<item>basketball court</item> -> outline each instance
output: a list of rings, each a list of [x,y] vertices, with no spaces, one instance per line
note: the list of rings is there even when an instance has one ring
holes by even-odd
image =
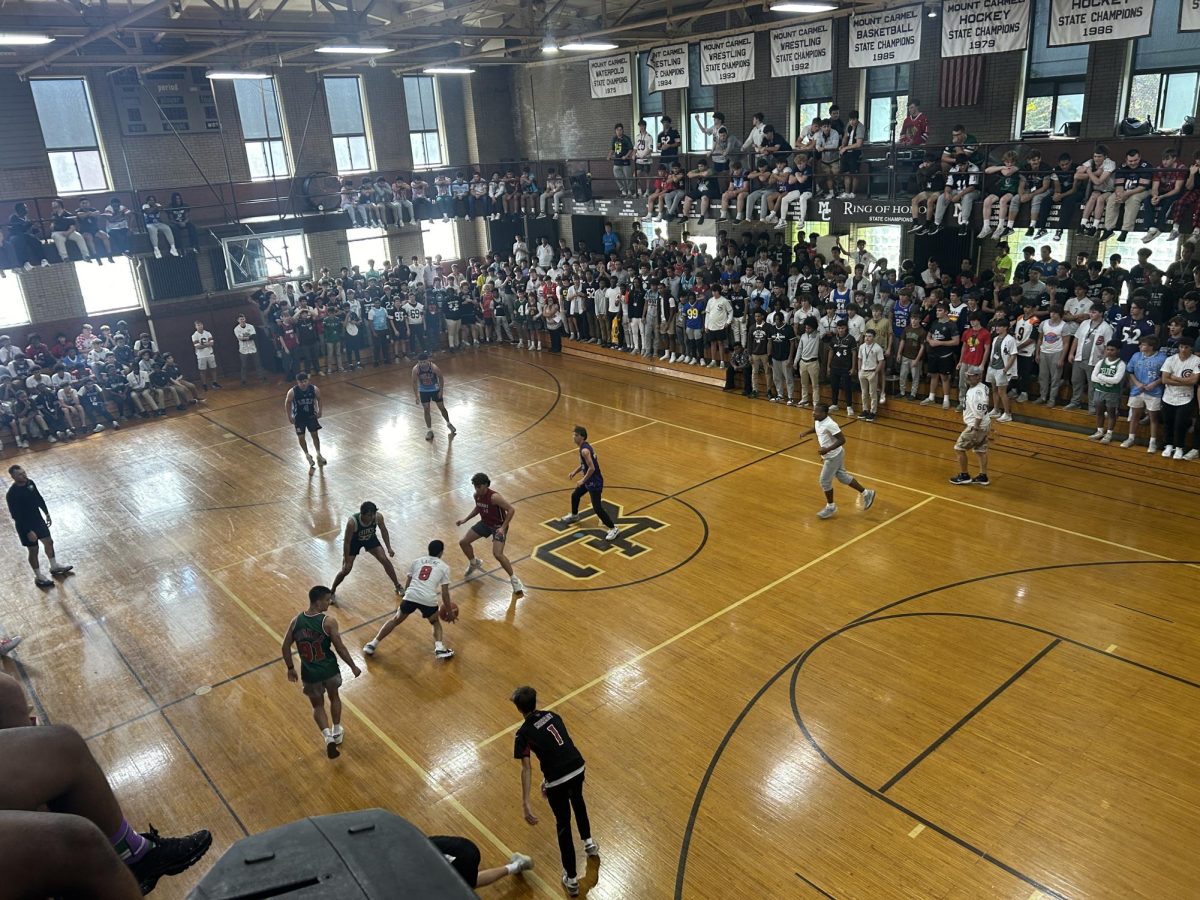
[[[1200,779],[1191,760],[1200,737],[1200,616],[1193,597],[1200,557],[1194,490],[1006,452],[1000,425],[989,487],[951,487],[952,449],[944,434],[845,420],[848,468],[879,497],[865,513],[839,484],[839,515],[822,522],[809,413],[583,359],[505,350],[469,351],[442,361],[456,439],[436,423],[430,444],[403,368],[321,379],[324,468],[310,475],[282,409],[283,388],[211,394],[207,411],[82,441],[21,459],[49,502],[61,557],[79,573],[45,594],[35,588],[15,538],[2,559],[11,588],[0,609],[2,630],[27,637],[6,670],[22,678],[40,720],[75,725],[90,741],[131,821],[177,833],[207,826],[215,839],[206,863],[160,886],[155,897],[181,897],[234,840],[305,816],[383,806],[431,833],[468,835],[494,866],[516,849],[534,856],[536,870],[481,891],[483,897],[562,897],[553,822],[541,800],[537,828],[522,821],[511,688],[527,682],[564,717],[588,763],[586,795],[602,858],[580,881],[590,898],[1189,897],[1200,880]],[[457,580],[465,569],[454,522],[472,510],[470,476],[482,470],[517,510],[508,549],[529,594],[518,602],[482,544],[488,576],[452,587],[463,617],[446,631],[454,659],[434,660],[425,624],[406,623],[366,662],[360,649],[396,604],[391,585],[375,561],[362,558],[339,592],[338,620],[364,675],[346,681],[343,756],[330,762],[299,687],[286,681],[279,641],[312,585],[333,581],[345,519],[368,499],[386,515],[399,569],[439,537]],[[588,428],[624,535],[609,545],[593,515],[563,527],[577,454],[570,435],[575,423]]]

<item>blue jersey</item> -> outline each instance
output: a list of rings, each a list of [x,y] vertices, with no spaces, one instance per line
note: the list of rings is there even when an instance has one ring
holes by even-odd
[[[1154,355],[1147,357],[1139,351],[1134,353],[1128,365],[1128,370],[1140,383],[1147,384],[1160,378],[1161,368],[1167,357],[1163,351],[1159,350]],[[1141,394],[1151,397],[1162,398],[1165,386],[1161,383],[1146,392],[1135,386],[1131,387],[1130,396],[1137,396]]]
[[[849,316],[848,307],[851,297],[851,293],[849,289],[840,291],[836,288],[832,290],[830,297],[832,301],[836,306],[836,314],[839,319],[846,320]]]
[[[892,311],[893,332],[897,339],[902,338],[905,330],[909,325],[911,316],[914,309],[914,305],[911,301],[906,307],[898,303],[893,306]]]
[[[1128,365],[1137,351],[1142,338],[1155,335],[1155,325],[1147,318],[1133,319],[1130,315],[1118,320],[1114,329],[1115,337],[1122,343],[1121,356],[1122,360]]]
[[[437,393],[440,389],[440,380],[437,373],[434,369],[432,364],[428,362],[419,362],[417,365],[417,377],[419,393]]]
[[[585,473],[587,470],[587,463],[584,457],[584,449],[590,451],[594,470],[590,478],[584,482],[583,486],[588,489],[599,489],[603,487],[603,478],[597,454],[594,449],[589,443],[585,441],[579,446],[580,458],[580,465]]]

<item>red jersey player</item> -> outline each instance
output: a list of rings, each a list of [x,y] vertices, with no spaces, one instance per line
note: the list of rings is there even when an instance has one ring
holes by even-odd
[[[490,488],[490,480],[485,473],[476,473],[471,480],[474,490],[475,508],[468,516],[455,522],[459,527],[479,515],[480,521],[473,525],[461,539],[459,544],[469,562],[464,578],[482,573],[483,563],[473,554],[472,543],[482,537],[491,537],[493,555],[509,576],[514,600],[524,597],[525,588],[520,579],[515,575],[513,567],[505,553],[505,544],[508,531],[515,514],[515,509],[503,498]]]

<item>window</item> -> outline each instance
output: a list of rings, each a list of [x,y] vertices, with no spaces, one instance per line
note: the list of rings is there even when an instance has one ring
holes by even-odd
[[[901,226],[892,226],[888,225],[870,226],[850,225],[849,242],[843,245],[851,258],[857,247],[857,240],[866,241],[866,249],[877,259],[887,259],[887,267],[899,271],[902,258],[903,238]]]
[[[441,256],[443,260],[453,260],[459,258],[457,223],[453,220],[446,222],[435,220],[424,223],[422,230],[424,255],[432,257]]]
[[[637,65],[638,83],[638,118],[646,120],[648,133],[656,140],[663,129],[662,120],[664,113],[663,96],[662,92],[650,92],[648,88],[651,81],[648,64],[649,52],[638,53]],[[635,121],[632,126],[626,129],[626,133],[632,136],[638,132]]]
[[[1123,242],[1113,237],[1103,242],[1098,249],[1096,257],[1104,267],[1109,267],[1109,257],[1115,253],[1121,256],[1121,266],[1126,269],[1130,269],[1138,263],[1137,251],[1144,248],[1150,248],[1149,262],[1156,268],[1165,272],[1170,264],[1178,258],[1179,240],[1168,240],[1166,235],[1147,245],[1142,242],[1141,235],[1131,234],[1129,239]],[[1123,299],[1128,293],[1128,284],[1121,289]],[[1064,258],[1056,256],[1057,260]]]
[[[374,260],[376,266],[382,265],[383,260],[391,259],[391,253],[385,232],[380,229],[359,228],[347,232],[347,242],[350,262],[351,266],[357,265],[364,274],[370,268],[369,261]]]
[[[905,64],[866,69],[867,90],[866,95],[867,142],[876,143],[891,142],[907,109],[912,64]]]
[[[1078,122],[1082,120],[1084,92],[1084,78],[1087,69],[1088,45],[1049,47],[1050,5],[1052,0],[1034,0],[1032,37],[1030,41],[1021,128],[1022,133],[1058,133],[1066,122]]]
[[[365,111],[361,89],[361,79],[357,76],[332,76],[323,78],[335,154],[335,164],[339,174],[370,171],[373,167],[371,150],[367,134]]]
[[[0,279],[0,329],[14,326],[30,324],[30,318],[21,283],[21,279],[13,277]]]
[[[1155,125],[1164,128],[1177,129],[1185,122],[1185,117],[1195,115],[1200,81],[1196,63],[1197,38],[1194,32],[1180,32],[1177,27],[1180,20],[1179,0],[1160,0],[1155,4],[1150,35],[1135,42],[1132,80],[1129,94],[1128,115],[1152,120]]]
[[[118,258],[114,263],[102,265],[80,262],[73,264],[87,314],[92,315],[142,307],[139,279],[135,273],[132,261],[126,258]]]
[[[290,171],[282,135],[282,128],[275,80],[271,78],[259,80],[235,80],[233,83],[252,180],[268,180],[289,175]]]
[[[300,230],[261,236],[227,238],[222,241],[226,259],[226,268],[230,288],[264,282],[269,279],[302,273],[307,260],[307,253],[303,234]]]
[[[689,86],[686,91],[688,122],[688,139],[687,150],[694,152],[712,150],[714,136],[703,131],[698,125],[711,129],[713,125],[713,114],[716,102],[716,87],[702,85],[699,44],[690,44],[689,49]],[[695,117],[700,116],[699,124]]]
[[[802,134],[815,118],[823,119],[828,117],[833,101],[833,78],[832,71],[813,75],[796,76],[797,120],[797,133]]]
[[[34,79],[30,83],[40,125],[57,190],[61,193],[75,193],[108,190],[108,183],[96,130],[94,114],[86,82],[83,78],[64,79]]]
[[[421,168],[435,167],[444,165],[441,135],[439,130],[437,86],[435,78],[428,76],[405,76],[404,81],[404,92],[407,110],[412,155],[414,167]]]

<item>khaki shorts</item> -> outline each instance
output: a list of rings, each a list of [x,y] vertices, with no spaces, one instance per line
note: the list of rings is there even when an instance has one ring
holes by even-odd
[[[339,674],[320,682],[302,682],[304,694],[313,699],[321,699],[329,689],[338,690],[342,685],[342,677],[340,673]]]
[[[1133,409],[1138,408],[1144,408],[1149,411],[1159,411],[1162,406],[1162,402],[1161,398],[1148,395],[1143,392],[1137,395],[1133,395],[1129,397],[1128,404],[1129,408]]]
[[[208,355],[206,356],[197,356],[197,368],[200,370],[211,369],[215,370],[217,366],[216,365],[215,355]]]
[[[818,161],[818,174],[825,175],[837,175],[841,173],[842,165],[840,158],[832,162]]]
[[[966,426],[959,436],[954,447],[955,450],[960,452],[973,451],[977,453],[987,452],[990,433],[990,429],[986,427],[974,428]]]

